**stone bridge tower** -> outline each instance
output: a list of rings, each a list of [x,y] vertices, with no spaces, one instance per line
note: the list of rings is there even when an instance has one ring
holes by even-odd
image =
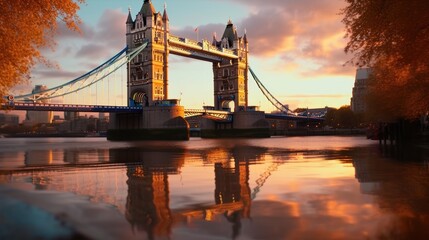
[[[134,58],[128,66],[128,77],[127,81],[128,91],[128,106],[134,106],[138,105],[147,106],[152,106],[156,100],[168,99],[168,49],[169,21],[167,13],[165,8],[163,14],[156,12],[151,0],[145,0],[140,11],[133,21],[130,10],[126,23],[126,42],[129,52],[140,46],[146,41],[148,41],[148,45],[138,56]]]
[[[213,63],[214,85],[214,104],[216,110],[222,110],[241,111],[245,110],[248,105],[248,44],[246,32],[243,37],[238,37],[237,31],[230,19],[220,41],[217,41],[216,36],[213,37],[213,45],[233,52],[239,58],[231,60],[225,58],[219,63]],[[234,104],[233,108],[229,105],[232,101]]]

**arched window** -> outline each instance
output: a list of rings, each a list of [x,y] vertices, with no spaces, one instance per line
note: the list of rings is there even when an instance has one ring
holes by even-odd
[[[229,69],[225,68],[223,71],[223,77],[228,77],[229,75]]]

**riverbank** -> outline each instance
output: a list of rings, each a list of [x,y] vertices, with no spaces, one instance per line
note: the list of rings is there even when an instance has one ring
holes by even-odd
[[[363,129],[289,129],[287,130],[282,130],[284,131],[276,130],[272,130],[271,133],[272,136],[359,136],[357,135],[365,136],[367,130]]]
[[[297,129],[279,130],[275,130],[271,129],[270,132],[270,136],[366,136],[366,129]],[[190,129],[190,136],[193,137],[201,137],[201,134],[199,129]]]
[[[288,130],[271,130],[270,133],[271,136],[365,136],[365,129],[315,129],[290,129]],[[66,137],[106,137],[106,133],[15,133],[13,134],[4,134],[0,135],[0,137],[7,138],[30,138],[57,137],[61,138]],[[191,137],[201,137],[201,133],[199,130],[191,129],[190,134]]]
[[[86,137],[106,137],[106,133],[16,133],[14,134],[7,134],[1,135],[1,137],[8,138],[60,138],[69,137],[73,138]]]

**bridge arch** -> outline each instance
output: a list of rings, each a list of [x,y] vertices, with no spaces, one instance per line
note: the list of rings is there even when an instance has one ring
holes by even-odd
[[[234,96],[230,96],[228,97],[224,97],[220,99],[221,110],[228,111],[235,111],[235,100]]]
[[[135,90],[131,95],[130,104],[134,106],[149,106],[149,101],[148,96],[146,92],[140,89],[139,90]]]

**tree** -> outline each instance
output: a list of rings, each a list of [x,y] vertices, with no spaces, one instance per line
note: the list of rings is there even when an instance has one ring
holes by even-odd
[[[349,39],[345,51],[354,55],[350,62],[358,66],[368,66],[373,69],[369,87],[368,106],[372,116],[389,120],[400,118],[414,118],[426,112],[429,108],[429,60],[429,1],[423,0],[400,1],[396,0],[345,0],[348,4],[342,11],[344,23],[346,27],[346,35]]]
[[[336,111],[334,120],[337,124],[337,127],[344,128],[351,128],[356,127],[356,119],[355,115],[351,109],[352,108],[348,105],[340,107],[337,111]]]
[[[46,47],[53,49],[55,45],[54,38],[58,24],[58,20],[63,21],[70,30],[79,31],[78,25],[80,22],[77,12],[79,9],[79,4],[85,3],[85,0],[34,0],[30,1],[26,0],[0,0],[0,68],[0,96],[2,100],[12,86],[25,82],[29,78],[30,70],[38,61],[49,65],[49,61],[41,55],[40,49]]]
[[[359,127],[359,121],[357,118],[356,114],[354,114],[349,105],[344,105],[346,106],[343,106],[338,109],[328,109],[328,111],[325,117],[325,125],[337,128],[352,128]]]

